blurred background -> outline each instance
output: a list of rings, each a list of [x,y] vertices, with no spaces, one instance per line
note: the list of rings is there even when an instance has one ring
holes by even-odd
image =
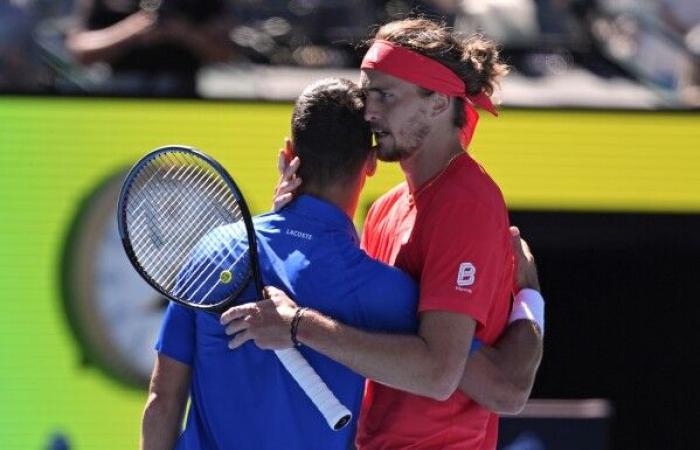
[[[501,449],[696,449],[698,347],[691,333],[700,314],[695,283],[700,270],[700,4],[695,0],[437,0],[433,1],[307,0],[0,0],[0,367],[0,449],[136,449],[147,380],[154,357],[153,345],[165,303],[131,270],[116,233],[115,200],[127,166],[152,148],[173,143],[196,146],[223,162],[240,183],[255,213],[268,210],[276,180],[275,157],[289,126],[292,102],[306,84],[325,75],[356,79],[366,39],[376,23],[420,13],[442,20],[464,33],[480,32],[498,41],[513,70],[501,86],[501,117],[483,116],[470,150],[502,187],[512,217],[536,253],[548,309],[545,354],[531,402],[522,415],[501,420]],[[403,178],[396,166],[383,165],[364,191],[358,227],[372,201]]]

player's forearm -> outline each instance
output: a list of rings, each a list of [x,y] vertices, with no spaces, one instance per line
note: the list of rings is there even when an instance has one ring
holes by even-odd
[[[519,320],[508,326],[501,338],[492,347],[484,346],[469,358],[460,385],[460,390],[482,405],[498,413],[505,414],[515,414],[521,411],[529,397],[542,356],[543,345],[542,336],[531,321]]]
[[[448,398],[457,388],[464,366],[464,360],[449,358],[420,336],[391,334],[371,333],[356,329],[324,316],[317,312],[309,310],[300,323],[297,336],[299,341],[366,377],[394,388],[440,400]]]
[[[78,31],[70,34],[66,41],[67,48],[80,62],[87,64],[99,61],[110,61],[137,42],[146,31],[152,27],[155,19],[146,13],[138,12],[115,24],[100,30],[89,30]]]
[[[179,434],[185,405],[181,399],[171,398],[150,393],[144,412],[142,423],[141,446],[141,450],[170,450],[174,447]]]

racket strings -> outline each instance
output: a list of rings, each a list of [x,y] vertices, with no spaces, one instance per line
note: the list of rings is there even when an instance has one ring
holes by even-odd
[[[186,233],[182,233],[171,243],[169,254],[157,248],[152,248],[152,254],[141,255],[145,263],[152,263],[154,258],[159,258],[158,262],[175,254],[182,254],[194,235],[195,239],[203,234],[204,230],[235,220],[235,214],[222,217],[221,209],[211,207],[216,202],[221,201],[224,194],[224,190],[221,185],[213,184],[210,175],[199,171],[193,178],[192,174],[184,174],[179,171],[173,176],[180,179],[169,189],[169,201],[170,205],[166,204],[159,206],[171,209],[178,199],[184,196],[185,192],[182,186],[201,191],[202,195],[198,195],[196,201],[190,201],[189,207],[185,208],[179,207],[178,216],[170,218],[165,222],[172,224],[162,231],[171,236],[176,228],[182,228],[180,222],[199,224],[199,228],[190,228]],[[209,219],[198,220],[197,215],[203,215]],[[162,276],[164,273],[153,273],[157,276]],[[212,184],[207,188],[202,188],[207,184]],[[186,186],[188,181],[191,186]],[[175,190],[171,189],[174,185]],[[200,198],[205,197],[204,201]]]
[[[228,252],[225,256],[222,252],[221,257],[217,263],[207,271],[199,270],[200,277],[202,273],[208,273],[207,277],[201,282],[197,284],[190,284],[190,287],[197,287],[194,291],[187,295],[187,290],[183,291],[184,296],[196,304],[204,304],[209,297],[223,282],[220,278],[214,283],[200,299],[197,299],[197,295],[202,288],[206,286],[213,275],[221,273],[221,269],[223,268],[223,264],[229,256],[233,255],[233,250],[225,243],[224,250]],[[247,255],[249,249],[244,249],[240,254],[225,270],[231,272]],[[199,266],[203,268],[209,265],[210,261],[203,261]],[[242,283],[246,276],[238,276],[242,279],[236,281]],[[234,269],[233,273],[240,273],[242,272]],[[234,286],[239,287],[239,283],[234,283]]]
[[[148,179],[139,183],[142,185],[149,185],[152,181],[158,174],[162,170],[168,166],[161,166],[156,169],[149,177]],[[143,208],[144,204],[148,201],[155,200],[151,197],[143,198],[139,204],[134,208],[130,212],[134,214]],[[178,166],[170,166],[167,171],[161,178],[168,178],[172,170],[173,170]],[[147,166],[142,169],[141,174],[151,169],[151,166]],[[179,171],[185,169],[185,167],[180,167],[176,170]],[[149,210],[145,209],[141,213],[145,213]]]
[[[194,267],[189,268],[184,276],[182,270],[175,291],[176,295],[192,299],[203,285],[209,281],[210,277],[214,275],[216,269],[221,267],[222,262],[233,253],[222,235],[221,226],[214,229],[201,244],[207,249],[206,257],[201,257]],[[216,246],[209,242],[209,237],[215,237],[220,245]],[[211,266],[212,262],[216,264],[207,271],[207,266]],[[201,278],[206,273],[207,277],[199,282]],[[193,254],[190,260],[196,259]],[[190,292],[191,287],[196,290]],[[217,263],[218,260],[222,261]]]
[[[196,267],[191,276],[183,280],[178,280],[185,262],[190,259],[193,250],[198,244],[218,261],[217,267],[221,268],[233,251],[221,237],[223,233],[220,228],[224,225],[238,222],[242,217],[237,199],[216,171],[191,156],[163,153],[155,158],[141,170],[130,187],[132,202],[127,207],[127,221],[135,254],[140,263],[155,282],[170,292],[176,284],[179,292],[199,292],[209,281],[215,270],[209,271],[207,277],[199,283],[203,271]],[[224,247],[214,246],[213,241],[206,236],[213,234]],[[204,302],[218,284],[219,280],[199,302]],[[234,268],[245,252],[228,269]],[[205,258],[199,265],[208,263]]]
[[[138,241],[147,235],[148,227],[148,223],[142,223],[141,226],[132,230],[135,240]],[[160,209],[165,207],[172,208],[172,204],[177,201],[177,196],[173,195],[166,196],[166,201],[158,202],[157,197],[153,201]],[[206,171],[201,171],[196,173],[194,180],[194,188],[201,188],[202,183],[209,181],[206,177],[207,173]],[[152,198],[153,191],[154,189],[146,190],[144,189],[149,196],[150,197],[144,199],[141,204],[134,209],[134,213],[144,206],[149,204],[147,201]],[[178,191],[179,196],[183,194],[182,190],[178,182],[169,181]],[[173,178],[179,177],[183,165],[173,176]],[[185,170],[192,169],[192,171],[196,171],[196,167],[190,166],[185,168]],[[149,210],[144,210],[141,215],[134,218],[134,221],[138,221],[143,213]],[[162,178],[166,180],[170,169]],[[163,205],[163,203],[167,203],[169,200],[171,205]],[[155,188],[162,188],[162,184]],[[176,217],[171,217],[171,222]],[[196,205],[193,201],[191,205]]]
[[[134,241],[137,248],[144,248],[138,256],[143,266],[152,266],[158,261],[162,267],[168,266],[162,263],[163,259],[173,256],[177,250],[182,251],[182,245],[177,246],[178,242],[167,247],[163,247],[164,240],[162,236],[164,231],[172,231],[167,229],[163,231],[160,224],[150,219],[141,221],[140,226],[136,226],[132,232],[135,234]],[[136,222],[144,216],[148,217],[155,215],[159,218],[163,216],[160,212],[167,203],[175,203],[175,194],[182,195],[182,190],[178,184],[166,179],[155,179],[164,183],[151,184],[154,178],[149,177],[149,185],[141,185],[141,189],[136,191],[136,196],[141,195],[144,199],[140,206],[151,206],[143,212],[146,213],[135,217]],[[165,182],[171,188],[166,192],[165,201],[161,202],[152,199],[154,194],[163,197]],[[189,234],[183,234],[179,237],[187,245]],[[154,278],[158,278],[163,274],[159,272],[153,272]],[[182,170],[177,170],[172,177],[179,177]],[[170,219],[171,223],[178,221]],[[148,245],[149,240],[153,245]],[[170,254],[166,253],[170,248]]]
[[[156,262],[160,263],[164,259],[166,259],[175,254],[180,254],[186,251],[189,244],[191,235],[197,236],[203,234],[202,231],[206,229],[212,229],[227,223],[226,218],[215,214],[206,214],[208,218],[201,222],[199,228],[189,229],[187,234],[182,234],[171,243],[169,253],[164,253],[157,245],[151,250],[151,254],[145,254],[143,257],[145,263]],[[170,225],[165,225],[164,230],[165,234],[172,235],[177,225],[173,224],[174,220],[170,220]],[[197,211],[196,207],[191,207],[183,212],[184,221],[190,217]],[[159,276],[166,275],[160,272],[153,275]],[[171,273],[167,276],[174,276],[174,273]]]
[[[135,226],[132,231],[133,235],[133,239],[137,244],[141,244],[147,239],[153,239],[154,230],[160,228],[160,224],[154,224],[152,220],[144,221],[139,220],[144,216],[149,217],[153,215],[156,208],[159,210],[163,208],[163,202],[159,202],[157,198],[152,200],[153,193],[152,190],[146,189],[142,189],[135,194],[133,194],[137,197],[142,194],[147,197],[142,200],[138,207],[134,210],[134,214],[139,208],[143,208],[139,215],[133,218],[132,221],[137,223],[140,221],[139,225]],[[150,255],[145,254],[140,256],[145,262]],[[166,198],[166,203],[169,199],[171,203],[175,200],[171,198]],[[159,249],[161,245],[156,244],[154,248]],[[150,206],[150,208],[144,208],[144,206]],[[173,185],[177,187],[177,183]]]
[[[250,263],[248,257],[248,248],[244,248],[240,255],[224,270],[235,275],[239,279],[231,280],[234,281],[233,287],[238,288],[243,287],[243,283],[247,280],[250,273]],[[197,303],[203,304],[215,290],[218,287],[224,282],[220,277],[216,283],[212,285],[202,298]],[[218,272],[219,269],[223,268],[222,264],[226,261],[226,258],[222,258],[216,266],[210,273],[207,279],[213,274]],[[227,245],[228,255],[226,256],[231,256],[233,253]],[[201,283],[198,289],[206,285],[207,280]],[[243,267],[248,270],[234,269],[237,267]]]
[[[206,231],[215,227],[220,226],[231,220],[225,220],[216,217],[218,214],[212,214],[211,208],[190,208],[182,213],[181,220],[186,223],[197,213],[202,214],[203,211],[208,218],[201,222],[198,228],[192,228],[188,230],[183,230],[183,233],[173,239],[168,248],[151,248],[150,252],[142,256],[145,265],[156,266],[152,275],[161,283],[170,288],[175,282],[180,269],[181,262],[175,263],[172,260],[175,255],[186,255],[190,252],[193,242],[199,237],[204,235]],[[165,235],[169,237],[175,233],[179,228],[172,226],[164,229]]]

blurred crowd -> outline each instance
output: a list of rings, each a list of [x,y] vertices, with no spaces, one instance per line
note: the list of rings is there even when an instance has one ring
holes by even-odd
[[[638,81],[681,105],[700,105],[700,3],[696,0],[443,0],[423,1],[393,0],[0,0],[0,92],[194,97],[198,95],[196,81],[199,68],[212,64],[347,68],[356,67],[363,53],[362,42],[375,24],[412,14],[422,14],[444,21],[463,33],[481,32],[500,43],[516,72],[527,77],[553,76],[577,66],[601,77],[619,76]]]

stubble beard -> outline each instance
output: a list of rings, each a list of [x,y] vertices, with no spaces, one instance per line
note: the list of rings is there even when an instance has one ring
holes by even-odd
[[[409,154],[403,150],[395,145],[393,145],[390,147],[383,146],[380,144],[377,149],[377,157],[380,161],[387,162],[397,162],[399,161]]]
[[[426,118],[427,113],[423,110],[419,110],[408,122],[407,125],[400,130],[395,134],[392,133],[392,144],[390,147],[379,144],[377,151],[377,156],[380,161],[387,162],[397,162],[409,157],[415,153],[423,144],[430,132],[430,127]],[[401,142],[398,138],[402,138]]]

